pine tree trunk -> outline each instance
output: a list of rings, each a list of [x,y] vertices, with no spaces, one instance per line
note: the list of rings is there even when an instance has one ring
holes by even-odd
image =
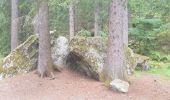
[[[15,49],[18,45],[18,0],[11,0],[11,50]]]
[[[73,2],[71,2],[69,6],[69,20],[70,34],[70,40],[72,40],[73,36],[74,38],[75,28],[75,11]]]
[[[38,72],[40,73],[41,77],[43,77],[47,75],[47,73],[51,73],[52,69],[52,62],[51,51],[50,36],[49,32],[48,17],[48,11],[49,13],[48,4],[48,0],[42,0],[41,2],[40,0],[39,11],[39,25],[38,23],[39,27],[39,51],[38,66]]]
[[[99,3],[98,5],[97,1],[95,1],[95,12],[94,13],[95,17],[95,21],[94,26],[95,30],[94,35],[95,37],[98,36],[99,30]]]
[[[36,6],[36,13],[33,19],[32,18],[32,22],[34,34],[39,34],[39,23],[40,25],[39,20],[40,22],[39,17],[39,10],[40,6],[39,2],[41,1],[38,0],[34,1],[34,2]]]
[[[123,10],[123,40],[124,44],[128,46],[128,11],[127,6],[128,0],[124,0],[123,7],[124,5]]]
[[[122,2],[127,0],[112,0],[111,5],[110,3],[109,16],[109,38],[108,42],[107,57],[107,63],[103,70],[104,75],[104,79],[102,80],[109,82],[117,78],[119,79],[126,80],[127,80],[126,71],[126,69],[124,65],[124,60],[123,43],[123,23],[124,25],[123,19],[123,15],[122,11],[124,7],[123,4],[125,2]]]

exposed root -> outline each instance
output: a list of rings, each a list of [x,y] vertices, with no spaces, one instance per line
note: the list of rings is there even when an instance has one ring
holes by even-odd
[[[54,80],[55,78],[55,76],[53,72],[50,72],[50,80]]]

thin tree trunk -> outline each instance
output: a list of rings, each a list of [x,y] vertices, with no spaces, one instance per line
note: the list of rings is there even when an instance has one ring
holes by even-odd
[[[33,19],[32,18],[32,23],[34,34],[39,34],[39,23],[40,25],[39,20],[40,22],[39,17],[39,10],[40,6],[39,2],[41,1],[37,0],[33,2],[36,4],[36,13]]]
[[[104,79],[102,80],[109,82],[117,78],[119,79],[126,80],[127,80],[126,71],[126,69],[124,65],[124,60],[123,43],[123,15],[122,11],[123,7],[123,1],[127,1],[125,0],[112,0],[109,11],[109,38],[108,42],[107,57],[107,63],[106,67],[104,67],[103,71],[104,75]]]
[[[39,22],[39,13],[38,10],[32,21],[33,29],[34,33],[37,34],[39,33],[39,24],[38,26]]]
[[[18,0],[11,0],[11,51],[17,47],[18,45]]]
[[[39,51],[38,66],[38,72],[40,73],[41,77],[43,77],[47,75],[47,73],[51,73],[52,71],[52,62],[51,51],[50,38],[49,29],[48,20],[49,16],[48,15],[49,10],[48,7],[48,0],[42,0],[41,2],[40,0],[39,13],[38,11],[39,15],[39,25],[38,23],[39,27]]]
[[[99,5],[97,1],[95,1],[95,12],[94,13],[95,17],[95,21],[94,26],[95,30],[94,35],[95,37],[98,36],[99,30]]]
[[[75,28],[75,11],[73,2],[71,2],[69,6],[69,20],[70,34],[70,40],[72,40],[73,36],[74,38]]]

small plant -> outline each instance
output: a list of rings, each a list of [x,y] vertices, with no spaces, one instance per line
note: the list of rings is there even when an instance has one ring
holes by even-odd
[[[91,37],[92,35],[92,33],[86,30],[82,30],[77,33],[78,36]]]
[[[166,56],[162,56],[164,57],[161,57],[160,61],[165,62],[169,61],[168,60],[168,57]]]
[[[152,60],[159,61],[160,61],[161,57],[161,56],[159,52],[152,52],[150,56]]]
[[[170,63],[162,62],[152,61],[149,62],[151,67],[151,70],[148,71],[148,73],[161,75],[162,76],[169,79],[170,77],[170,72],[169,74],[170,70]]]
[[[99,31],[99,35],[102,37],[108,37],[108,33],[101,31]]]

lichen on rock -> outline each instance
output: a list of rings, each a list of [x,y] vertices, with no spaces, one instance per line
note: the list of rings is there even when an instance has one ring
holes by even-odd
[[[123,48],[125,56],[124,62],[124,66],[125,66],[127,70],[127,74],[130,75],[132,75],[134,72],[134,70],[137,65],[137,60],[135,54],[132,49],[131,49],[126,45],[125,44]]]
[[[36,68],[37,64],[38,52],[38,37],[37,35],[33,35],[29,37],[25,42],[20,45],[15,49],[12,51],[11,52],[8,56],[4,58],[2,63],[3,65],[2,64],[3,70],[4,71],[0,73],[4,75],[3,76],[4,78],[11,77],[15,76],[17,73],[26,73]]]
[[[4,78],[12,77],[19,73],[25,73],[29,72],[37,67],[38,57],[38,36],[36,35],[31,35],[26,41],[20,45],[15,49],[12,51],[11,52],[8,56],[4,58],[2,63],[2,67],[0,67],[0,75]],[[69,51],[68,50],[68,42],[67,38],[60,36],[61,37],[57,38],[54,44],[54,46],[52,46],[52,55],[54,66],[52,66],[56,68],[56,69],[60,70],[62,66],[65,62]]]
[[[106,51],[106,42],[103,41],[107,41],[103,38],[99,37],[85,37],[75,36],[70,43],[69,47],[70,53],[68,56],[67,60],[67,64],[73,68],[77,69],[81,72],[83,72],[87,75],[95,79],[99,80],[99,75],[101,72],[103,68],[104,64],[104,58],[106,58],[105,49]]]
[[[68,48],[69,42],[68,44],[68,39],[66,37],[60,36],[54,41],[54,46],[52,48],[52,56],[54,63],[54,68],[60,70],[64,67],[66,62],[66,58],[69,52]]]
[[[84,73],[89,76],[98,80],[103,80],[102,77],[102,71],[104,66],[106,66],[106,62],[107,54],[106,52],[107,48],[107,40],[106,38],[98,37],[83,37],[77,36],[75,37],[74,37],[72,41],[71,41],[69,46],[70,52],[69,57],[68,55],[67,61],[68,65],[75,69],[79,70],[79,71]],[[128,46],[124,46],[124,48],[123,48],[125,56],[124,61],[124,66],[128,74],[133,74],[134,69],[136,66],[136,60],[135,56],[133,52]]]

